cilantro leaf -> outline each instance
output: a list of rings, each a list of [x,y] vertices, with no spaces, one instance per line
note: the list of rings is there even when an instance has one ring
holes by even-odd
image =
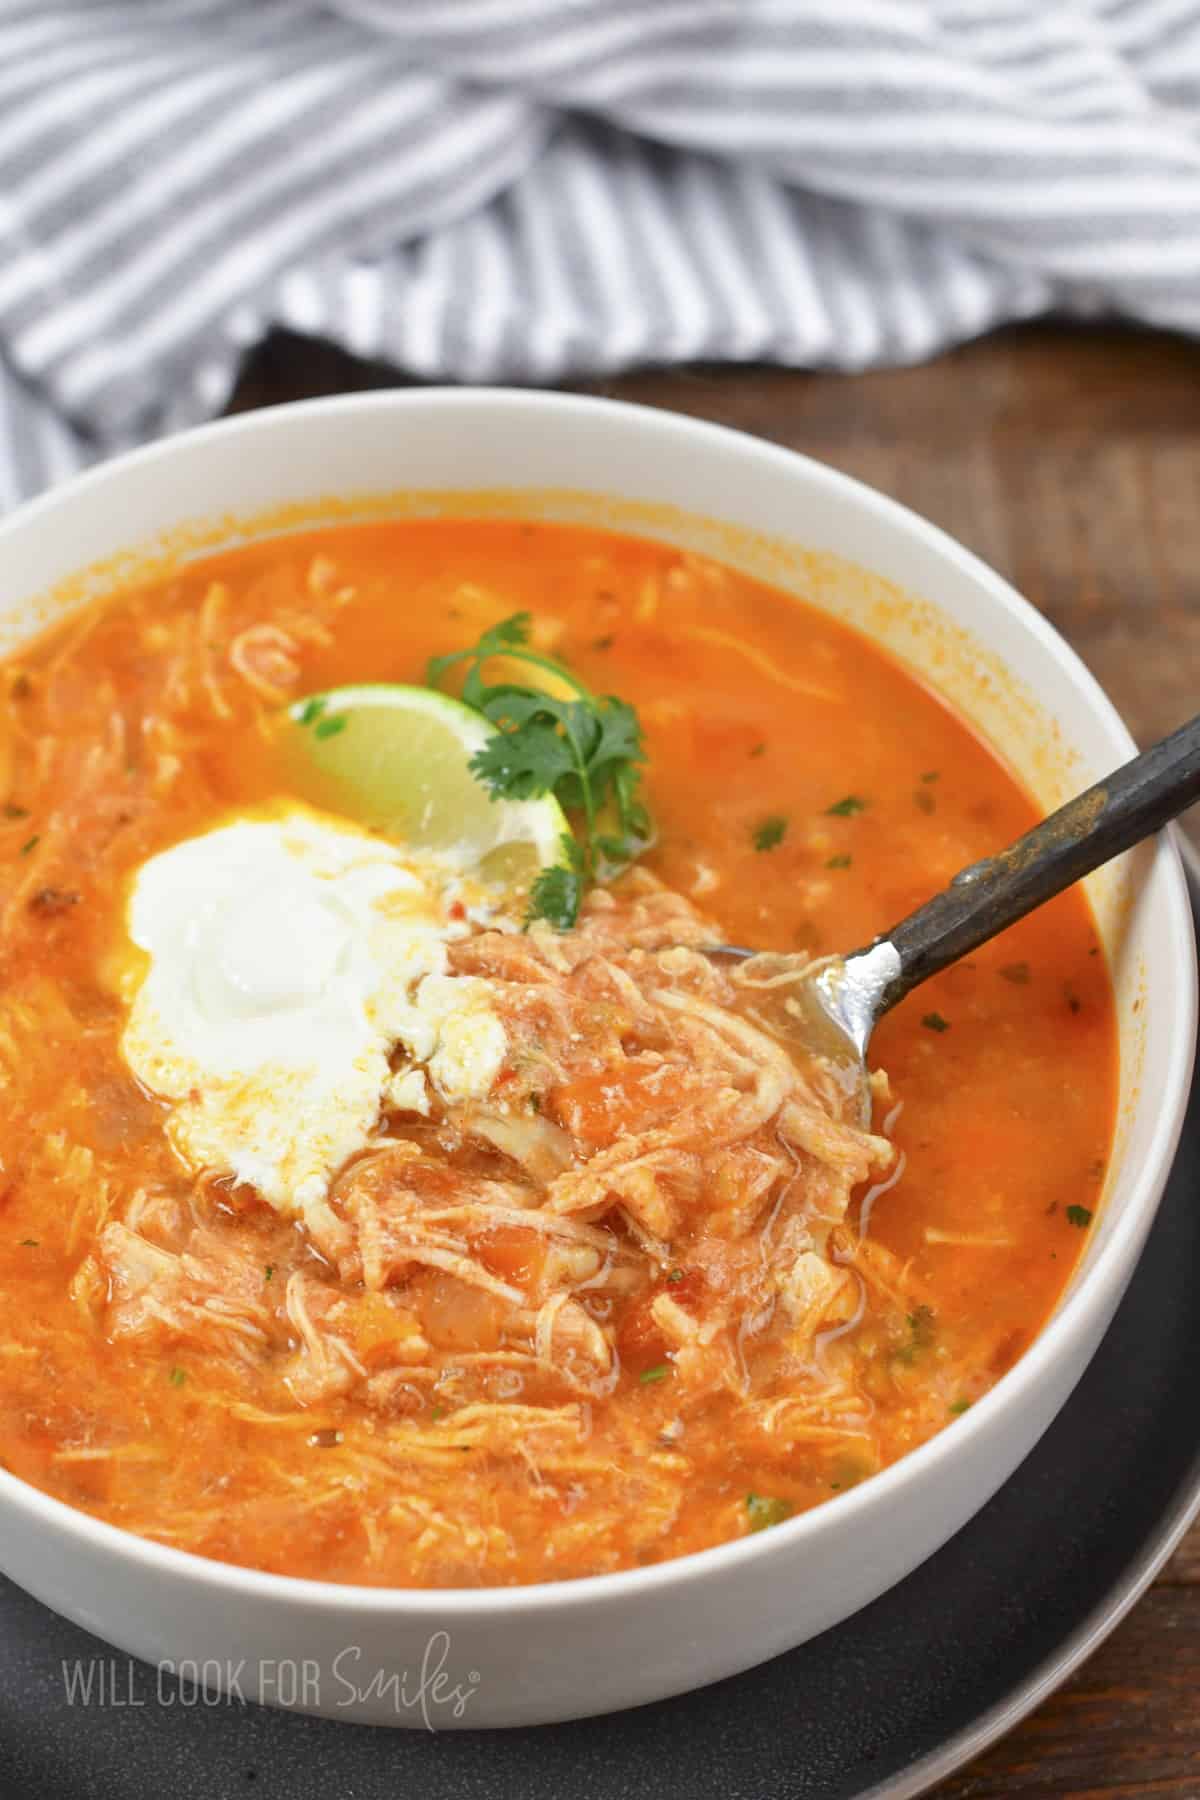
[[[1093,1215],[1091,1209],[1073,1203],[1066,1208],[1066,1218],[1071,1225],[1084,1230],[1091,1224]]]
[[[610,780],[618,765],[644,760],[644,748],[640,723],[633,707],[615,696],[604,696],[596,708],[600,734],[591,758],[597,770],[606,771]]]
[[[864,810],[866,806],[866,801],[857,795],[850,794],[830,805],[826,810],[828,816],[850,817]]]
[[[499,731],[470,759],[470,769],[487,788],[493,799],[527,800],[552,793],[560,781],[575,772],[567,741],[549,718],[532,718],[521,730]]]
[[[582,851],[572,836],[563,836],[562,845],[566,862],[540,871],[531,889],[525,923],[526,927],[538,920],[544,920],[558,930],[567,930],[576,923],[583,893]]]
[[[758,851],[763,852],[774,850],[783,840],[788,826],[788,819],[782,815],[769,815],[755,829],[753,835],[754,848]]]
[[[918,1356],[933,1345],[936,1335],[936,1315],[928,1304],[919,1304],[912,1313],[906,1314],[907,1339],[896,1352],[897,1360],[910,1365],[917,1360]]]
[[[529,800],[552,794],[568,813],[579,815],[582,837],[578,856],[566,867],[543,870],[533,885],[526,923],[543,918],[565,930],[575,921],[586,882],[612,877],[651,843],[654,828],[640,793],[641,769],[646,755],[636,710],[615,695],[596,696],[561,664],[529,648],[531,615],[519,612],[484,632],[472,647],[430,659],[427,669],[428,684],[438,686],[453,668],[466,666],[460,697],[495,726],[494,733],[470,761],[471,771],[494,799]],[[487,682],[484,665],[499,656],[549,673],[572,691],[569,699],[515,681]]]

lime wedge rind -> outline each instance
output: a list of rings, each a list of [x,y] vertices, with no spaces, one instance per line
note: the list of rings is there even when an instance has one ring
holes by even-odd
[[[525,801],[495,800],[469,770],[470,759],[494,735],[491,724],[461,701],[430,688],[384,683],[347,685],[302,698],[289,707],[285,749],[289,771],[302,798],[352,818],[414,848],[434,851],[462,861],[492,885],[527,891],[540,870],[562,862],[567,820],[553,795]]]

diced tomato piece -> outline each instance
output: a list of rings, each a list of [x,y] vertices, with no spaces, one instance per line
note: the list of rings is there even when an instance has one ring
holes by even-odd
[[[624,1135],[647,1129],[679,1108],[688,1085],[686,1072],[675,1065],[630,1061],[617,1068],[586,1075],[553,1090],[549,1101],[559,1123],[579,1142],[594,1148],[605,1147]]]
[[[370,1368],[405,1359],[406,1346],[420,1337],[417,1321],[411,1312],[398,1306],[381,1294],[368,1292],[356,1297],[347,1304],[348,1322],[354,1348],[360,1359]]]
[[[660,1294],[669,1294],[685,1311],[701,1316],[708,1286],[700,1269],[672,1269],[644,1295],[630,1305],[618,1325],[617,1344],[623,1367],[636,1374],[663,1361],[670,1345],[653,1315],[653,1303]]]
[[[539,1232],[517,1225],[497,1225],[475,1240],[474,1249],[478,1259],[489,1272],[501,1279],[522,1287],[532,1282],[540,1270],[544,1252],[544,1240]]]
[[[652,1293],[631,1304],[624,1313],[617,1330],[617,1347],[622,1367],[633,1374],[637,1374],[664,1361],[668,1345],[651,1312]]]

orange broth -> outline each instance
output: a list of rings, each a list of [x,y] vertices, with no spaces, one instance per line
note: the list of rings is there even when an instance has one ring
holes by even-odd
[[[1012,1365],[1052,1312],[1084,1244],[1112,1142],[1118,1052],[1110,981],[1083,893],[1066,894],[914,995],[881,1025],[872,1052],[902,1105],[887,1122],[906,1163],[900,1181],[874,1201],[868,1243],[879,1252],[879,1283],[853,1335],[871,1430],[840,1434],[835,1421],[776,1445],[742,1431],[728,1395],[697,1411],[680,1440],[667,1429],[677,1410],[659,1344],[642,1351],[631,1311],[618,1387],[591,1408],[586,1455],[560,1476],[452,1446],[405,1460],[354,1394],[288,1408],[262,1370],[215,1367],[189,1343],[114,1340],[90,1255],[100,1229],[139,1189],[191,1190],[163,1135],[160,1107],[134,1084],[119,1055],[122,1012],[104,976],[132,873],[153,852],[278,794],[279,769],[255,704],[221,711],[229,622],[319,620],[288,677],[293,695],[355,680],[420,682],[428,656],[471,643],[484,627],[517,610],[535,614],[553,649],[597,692],[619,694],[639,709],[648,748],[646,787],[658,834],[646,866],[716,919],[728,941],[818,954],[858,947],[1034,821],[1034,807],[995,753],[937,696],[860,635],[781,592],[665,546],[585,528],[454,519],[340,528],[257,543],[181,568],[173,580],[118,596],[56,627],[0,670],[12,771],[0,833],[0,1058],[6,1095],[0,1189],[0,1459],[9,1470],[71,1504],[182,1548],[287,1574],[398,1585],[509,1583],[601,1572],[689,1552],[829,1498],[953,1422]],[[253,1242],[271,1293],[312,1256],[300,1233],[237,1192],[214,1199]],[[584,1136],[604,1143],[612,1105],[646,1103],[579,1088],[561,1102]],[[189,691],[171,696],[171,742],[147,730],[171,654],[191,657]],[[529,1247],[521,1233],[488,1246],[493,1270],[518,1269]],[[453,1536],[427,1515],[452,1502]]]

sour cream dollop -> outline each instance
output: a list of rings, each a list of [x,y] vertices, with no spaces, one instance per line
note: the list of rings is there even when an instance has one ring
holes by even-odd
[[[241,819],[182,842],[148,860],[135,876],[128,907],[127,934],[148,960],[130,1007],[121,1047],[129,1067],[147,1089],[172,1104],[166,1127],[176,1153],[190,1168],[218,1170],[252,1186],[282,1214],[313,1220],[339,1167],[372,1140],[385,1105],[428,1111],[428,1081],[447,1104],[485,1096],[498,1075],[508,1046],[489,982],[447,973],[447,942],[463,934],[463,878],[446,862],[418,855],[308,809],[291,808],[275,816]],[[396,1048],[406,1052],[400,1071],[392,1072]]]

